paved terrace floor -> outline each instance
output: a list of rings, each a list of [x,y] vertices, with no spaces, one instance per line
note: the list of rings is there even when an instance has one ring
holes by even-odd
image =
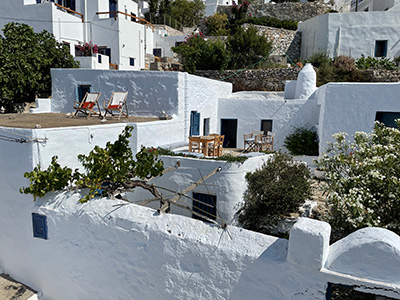
[[[5,274],[0,274],[0,300],[27,300],[34,299],[33,295],[36,295],[36,292],[30,288],[16,281],[9,276]]]
[[[0,127],[25,128],[49,128],[66,127],[77,126],[100,125],[119,123],[134,123],[155,121],[160,119],[156,117],[140,117],[130,116],[127,118],[123,117],[119,121],[117,117],[107,117],[106,122],[95,116],[89,117],[81,115],[74,117],[66,114],[60,113],[26,114],[0,114]]]

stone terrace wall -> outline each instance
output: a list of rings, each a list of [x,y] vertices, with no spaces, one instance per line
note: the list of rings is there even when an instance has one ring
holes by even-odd
[[[371,82],[400,82],[400,69],[391,71],[387,70],[371,70],[367,71],[371,77]]]
[[[227,70],[221,73],[216,70],[200,70],[196,71],[196,75],[218,80],[225,78],[223,81],[230,82],[233,84],[233,92],[242,91],[283,91],[285,86],[285,81],[290,80],[296,80],[300,69],[295,67],[290,68],[282,68],[262,69],[246,70],[234,75],[233,74],[239,70]],[[400,82],[400,70],[389,71],[387,70],[367,70],[365,71],[366,82]]]
[[[265,4],[251,4],[248,10],[248,14],[252,16],[259,17],[264,16],[269,17],[273,17],[277,18],[281,20],[290,20],[303,21],[325,13],[330,9],[331,9],[331,5],[317,2],[310,2],[298,3],[290,2],[281,3],[273,4],[269,3]],[[218,12],[227,14],[229,18],[232,14],[232,10],[230,6],[218,6]]]
[[[278,55],[281,56],[285,55],[285,51],[290,58],[290,59],[294,60],[300,58],[301,52],[301,32],[297,32],[292,30],[287,30],[279,28],[275,28],[257,25],[255,25],[259,32],[261,34],[268,38],[272,43],[273,49],[277,49],[270,55],[274,56]],[[243,26],[246,30],[251,24],[244,24]]]
[[[216,70],[197,70],[196,75],[213,79],[220,80],[231,75],[233,76],[223,80],[233,84],[233,91],[284,91],[285,80],[296,80],[300,69],[295,67],[291,68],[283,68],[263,69],[245,70],[233,75],[237,70],[227,70],[221,73]]]

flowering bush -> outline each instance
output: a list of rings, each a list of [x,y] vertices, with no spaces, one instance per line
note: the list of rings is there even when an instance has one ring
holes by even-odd
[[[329,194],[328,199],[331,209],[328,219],[334,230],[341,231],[345,234],[350,233],[360,228],[371,226],[384,227],[400,234],[400,185],[400,131],[395,128],[385,127],[382,123],[376,122],[373,131],[368,134],[364,132],[356,132],[353,142],[346,141],[346,133],[334,134],[335,142],[329,144],[327,151],[318,162],[319,167],[325,168],[328,181],[328,188]]]
[[[95,44],[94,46],[91,42],[87,43],[87,42],[81,46],[78,46],[79,51],[80,49],[81,55],[82,56],[92,56],[92,53],[98,53],[98,46]]]
[[[235,20],[239,21],[240,20],[245,18],[246,16],[249,5],[249,2],[245,1],[239,5],[237,5],[235,1],[233,1],[232,8],[232,12]]]

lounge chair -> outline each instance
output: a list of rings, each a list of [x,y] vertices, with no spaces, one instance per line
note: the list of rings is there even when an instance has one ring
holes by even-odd
[[[118,112],[119,114],[119,119],[118,117],[119,120],[123,114],[126,117],[128,117],[128,111],[126,103],[128,92],[113,92],[110,99],[111,100],[105,101],[104,100],[103,107],[105,111],[104,117],[106,117],[107,112],[108,113],[115,117],[114,112]],[[125,109],[126,112],[122,111]]]
[[[87,92],[81,102],[74,101],[74,109],[76,109],[76,111],[74,115],[75,116],[80,112],[88,116],[90,116],[93,114],[97,115],[101,118],[101,114],[100,107],[98,102],[99,96],[100,98],[101,93],[91,93]],[[94,110],[95,106],[97,106],[98,110],[98,112]]]

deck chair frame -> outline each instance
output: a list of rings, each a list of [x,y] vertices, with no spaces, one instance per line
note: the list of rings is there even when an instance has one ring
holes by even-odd
[[[90,117],[93,114],[98,116],[101,117],[101,113],[100,106],[98,102],[99,96],[100,98],[101,93],[93,93],[87,92],[81,102],[74,101],[74,109],[76,110],[74,116],[75,116],[80,112]],[[97,106],[98,110],[98,112],[94,110],[95,106]]]
[[[118,120],[119,118],[119,121],[122,115],[128,118],[128,109],[126,103],[128,92],[113,92],[109,100],[103,102],[103,107],[105,111],[104,117],[106,117],[107,113],[108,113],[112,116],[117,116],[113,113],[115,112],[119,112]],[[122,99],[121,101],[121,97],[123,97]],[[125,108],[125,113],[124,111]]]

